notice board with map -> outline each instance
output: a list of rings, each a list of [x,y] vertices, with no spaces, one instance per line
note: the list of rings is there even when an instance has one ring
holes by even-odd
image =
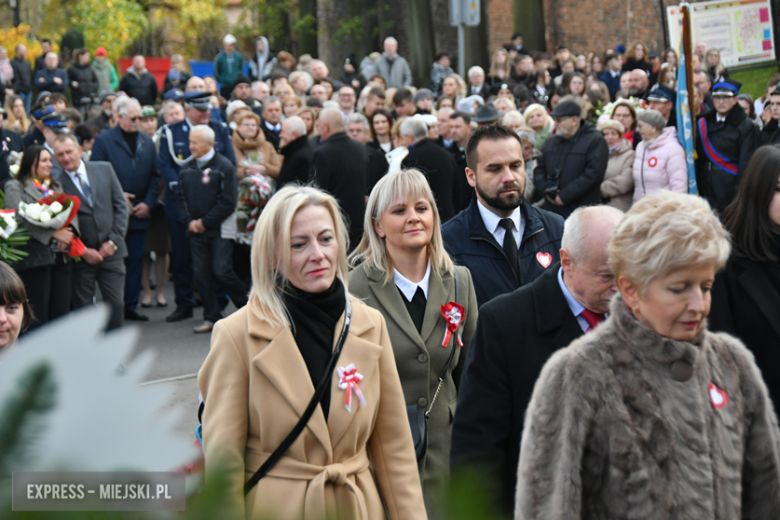
[[[706,41],[709,49],[716,48],[720,50],[721,60],[725,67],[730,68],[751,65],[775,60],[775,43],[771,8],[769,0],[744,0],[716,1],[689,3],[692,45],[701,40]],[[679,51],[682,28],[682,13],[679,6],[667,6],[669,38],[673,49]]]

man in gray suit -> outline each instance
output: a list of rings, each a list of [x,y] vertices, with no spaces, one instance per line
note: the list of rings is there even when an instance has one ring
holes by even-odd
[[[95,282],[99,285],[103,300],[111,305],[111,316],[108,328],[113,329],[122,325],[125,276],[125,265],[123,259],[128,255],[124,237],[128,227],[129,210],[124,197],[122,188],[111,164],[107,162],[96,162],[84,163],[81,159],[82,150],[73,134],[61,134],[55,138],[53,149],[61,168],[54,176],[61,183],[66,194],[80,197],[81,204],[78,213],[81,237],[86,247],[82,262],[75,263],[73,275],[72,306],[76,309],[92,303],[95,293]]]

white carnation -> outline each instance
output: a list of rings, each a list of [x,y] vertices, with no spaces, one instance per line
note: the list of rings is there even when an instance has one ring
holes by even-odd
[[[52,218],[48,211],[42,211],[40,215],[39,219],[41,223],[49,222],[48,221]]]
[[[26,216],[33,220],[39,220],[44,208],[40,204],[37,203],[25,205],[23,209]]]
[[[51,204],[49,208],[52,215],[54,215],[58,214],[63,211],[63,206],[58,202],[56,201]]]

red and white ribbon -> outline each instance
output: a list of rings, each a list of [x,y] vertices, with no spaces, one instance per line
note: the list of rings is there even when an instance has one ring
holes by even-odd
[[[362,381],[364,376],[358,373],[353,363],[351,363],[346,368],[342,367],[338,367],[338,371],[340,380],[338,385],[340,389],[347,391],[345,409],[351,413],[351,396],[353,391],[363,408],[366,406],[366,400],[358,386],[358,382]]]
[[[447,326],[442,344],[443,347],[447,348],[450,342],[451,337],[453,333],[457,333],[456,336],[457,344],[462,347],[463,345],[458,329],[465,316],[465,311],[463,307],[457,303],[453,302],[450,302],[444,305],[441,305],[441,313],[447,322]]]

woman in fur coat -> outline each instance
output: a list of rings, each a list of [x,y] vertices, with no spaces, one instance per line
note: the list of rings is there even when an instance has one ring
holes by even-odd
[[[706,322],[715,274],[726,262],[730,249],[728,234],[702,198],[660,190],[638,201],[624,216],[609,245],[609,259],[620,293],[613,298],[608,320],[549,359],[537,383],[527,413],[521,445],[515,519],[640,519],[676,520],[749,518],[753,520],[777,519],[780,511],[780,430],[764,383],[751,353],[735,337],[707,331]]]

